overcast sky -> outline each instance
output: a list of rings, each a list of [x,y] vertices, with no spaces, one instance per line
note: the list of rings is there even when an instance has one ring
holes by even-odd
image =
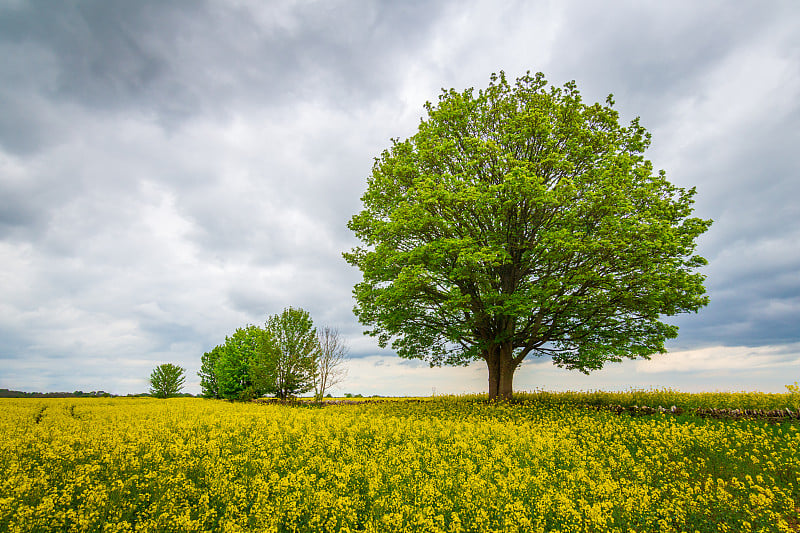
[[[612,92],[625,122],[637,116],[654,137],[648,156],[677,186],[697,188],[696,215],[715,221],[700,241],[711,304],[697,314],[675,317],[681,336],[667,345],[671,353],[647,361],[626,361],[587,376],[557,369],[547,360],[531,359],[515,375],[515,390],[612,389],[667,387],[684,390],[759,390],[779,393],[800,375],[800,5],[794,0],[782,2],[406,1],[70,1],[0,0],[0,387],[33,391],[104,390],[120,394],[146,391],[149,372],[165,361],[188,369],[187,392],[198,393],[200,357],[236,329],[292,306],[309,310],[316,324],[337,327],[350,345],[349,378],[336,392],[398,395],[487,391],[486,365],[433,369],[380,348],[353,316],[351,290],[361,276],[340,255],[358,243],[345,224],[358,210],[374,158],[395,138],[414,134],[426,100],[435,101],[442,88],[486,88],[491,73],[504,70],[510,78],[541,70],[555,86],[574,79],[587,102],[602,101]]]

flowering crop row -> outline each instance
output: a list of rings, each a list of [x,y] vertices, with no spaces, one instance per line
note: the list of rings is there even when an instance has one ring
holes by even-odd
[[[478,531],[797,531],[800,502],[800,430],[796,424],[692,419],[669,416],[630,417],[567,402],[524,401],[513,405],[447,398],[416,402],[384,402],[311,408],[248,404],[185,398],[163,399],[0,399],[0,531],[315,531]]]
[[[691,393],[666,388],[664,389],[632,389],[628,391],[581,391],[553,392],[540,390],[532,392],[515,394],[515,398],[520,398],[539,403],[558,404],[572,404],[606,406],[610,405],[635,406],[676,406],[684,410],[709,409],[749,409],[772,410],[789,408],[800,411],[800,394],[784,393],[740,392],[713,392]]]

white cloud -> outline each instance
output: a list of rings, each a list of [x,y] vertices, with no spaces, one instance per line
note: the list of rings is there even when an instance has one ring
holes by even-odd
[[[542,390],[560,391],[575,390],[617,390],[670,388],[692,392],[717,390],[724,391],[757,390],[768,392],[785,392],[784,385],[800,379],[800,343],[790,345],[758,347],[754,348],[716,346],[696,350],[678,351],[655,356],[650,360],[628,360],[621,363],[607,364],[604,369],[587,374],[558,368],[549,361],[529,357],[514,373],[514,392]],[[438,394],[486,393],[488,389],[488,372],[484,361],[477,361],[466,367],[430,367],[420,360],[406,360],[390,355],[376,355],[360,358],[353,358],[347,363],[348,377],[333,394],[348,392],[368,395],[415,396],[430,396],[434,391]]]
[[[786,345],[749,347],[739,346],[717,346],[698,349],[672,352],[664,355],[656,355],[650,360],[641,360],[636,362],[635,367],[637,372],[645,374],[664,373],[689,373],[715,371],[729,372],[770,369],[780,372],[786,371],[800,373],[800,343]]]
[[[347,365],[348,373],[347,378],[337,388],[339,393],[349,392],[362,394],[366,396],[376,395],[410,396],[429,396],[433,394],[459,394],[485,392],[488,380],[484,363],[474,363],[467,367],[438,367],[430,368],[426,363],[416,360],[407,360],[394,356],[368,356],[349,360]]]

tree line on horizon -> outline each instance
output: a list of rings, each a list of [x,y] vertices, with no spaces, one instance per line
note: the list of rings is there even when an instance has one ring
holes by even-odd
[[[121,395],[107,392],[102,390],[86,392],[79,390],[72,392],[61,391],[49,392],[42,392],[38,391],[32,392],[13,390],[5,388],[0,388],[0,398],[98,398],[121,397],[147,397],[155,395],[151,389],[150,393],[145,392],[141,393],[130,393],[125,395]],[[193,397],[194,395],[187,393],[176,392],[170,396]]]
[[[12,390],[5,388],[0,388],[0,398],[56,398],[79,397],[111,397],[118,396],[101,390],[86,392],[79,390],[72,392],[29,392]]]

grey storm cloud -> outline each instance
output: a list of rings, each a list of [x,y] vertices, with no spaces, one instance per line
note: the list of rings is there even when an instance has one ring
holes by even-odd
[[[504,69],[509,77],[540,70],[556,85],[575,79],[586,101],[601,101],[612,92],[624,121],[637,117],[654,134],[649,156],[677,186],[697,188],[697,216],[715,219],[697,251],[711,262],[704,270],[712,303],[696,315],[674,317],[681,336],[670,345],[677,367],[641,375],[635,362],[594,378],[604,386],[653,385],[668,375],[675,386],[695,384],[678,366],[700,370],[713,387],[738,386],[747,378],[739,365],[721,378],[713,358],[735,357],[760,364],[754,386],[774,387],[787,370],[800,371],[800,202],[800,154],[800,10],[790,1],[759,5],[724,3],[467,2],[87,1],[56,3],[40,1],[0,1],[0,386],[25,389],[141,391],[151,368],[162,361],[183,364],[193,377],[202,354],[245,323],[258,323],[287,306],[308,308],[317,323],[337,326],[350,342],[353,357],[376,362],[350,374],[380,388],[383,373],[388,393],[409,391],[426,369],[387,363],[394,355],[364,336],[352,313],[351,289],[360,276],[341,259],[341,252],[357,244],[345,223],[357,211],[373,159],[395,139],[413,134],[427,100],[435,101],[441,88],[484,87],[491,73]],[[532,362],[528,371],[577,384]],[[480,371],[461,375],[470,384]],[[197,378],[189,378],[190,391],[197,392]]]
[[[129,2],[114,0],[68,3],[56,8],[49,2],[28,2],[5,9],[0,28],[5,49],[15,53],[6,72],[5,82],[20,86],[35,87],[42,97],[74,103],[100,112],[131,109],[154,114],[167,126],[199,114],[223,114],[234,111],[235,106],[249,103],[274,108],[299,98],[322,99],[343,106],[366,102],[392,87],[400,59],[414,54],[417,42],[424,42],[436,16],[436,4],[413,2],[396,3],[352,2],[255,2],[251,4],[219,2]],[[370,47],[377,42],[388,55],[376,54]]]

